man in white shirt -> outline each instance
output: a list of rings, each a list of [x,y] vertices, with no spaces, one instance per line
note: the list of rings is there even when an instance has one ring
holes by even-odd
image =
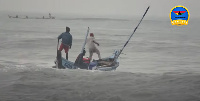
[[[97,53],[98,54],[98,58],[101,59],[100,52],[98,49],[95,45],[96,43],[99,47],[99,42],[98,44],[95,40],[94,35],[93,33],[90,33],[90,37],[87,39],[87,43],[89,50],[89,58],[91,62],[93,54],[93,53]]]

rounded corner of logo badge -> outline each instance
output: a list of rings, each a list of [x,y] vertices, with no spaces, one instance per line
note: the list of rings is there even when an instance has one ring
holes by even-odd
[[[174,25],[176,24],[172,21],[171,24]]]

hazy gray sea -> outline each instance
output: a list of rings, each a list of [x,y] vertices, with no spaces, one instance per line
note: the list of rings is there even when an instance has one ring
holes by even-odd
[[[73,17],[62,16],[55,19],[10,19],[5,15],[0,15],[0,88],[0,101],[85,101],[200,101],[200,78],[200,66],[200,31],[199,26],[200,20],[191,18],[187,26],[171,26],[169,18],[153,18],[146,16],[127,46],[119,58],[120,64],[116,71],[108,72],[81,70],[61,70],[52,68],[56,56],[57,36],[65,31],[65,27],[68,26],[71,28],[71,33],[73,37],[73,45],[69,52],[69,60],[73,62],[80,52],[88,26],[91,28],[90,32],[93,32],[96,39],[100,44],[99,48],[102,57],[107,57],[116,49],[121,49],[140,20],[140,17],[126,18],[85,18],[79,16]],[[97,59],[97,55],[95,53],[93,57]]]

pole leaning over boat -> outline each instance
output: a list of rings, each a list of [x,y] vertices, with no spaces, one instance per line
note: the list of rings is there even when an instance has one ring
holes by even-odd
[[[87,39],[89,32],[90,28],[88,27],[87,33],[85,37],[85,40],[82,47],[81,53],[83,53],[83,51],[85,47]]]
[[[116,57],[115,59],[117,59],[122,52],[123,50],[126,46],[133,35],[136,31],[136,30],[142,21],[147,12],[150,7],[150,5],[146,10],[142,18],[135,29],[134,30],[130,37],[129,38],[120,51],[120,52]]]
[[[87,39],[87,37],[89,33],[90,28],[88,26],[87,32],[85,38],[85,40],[82,47],[81,52],[78,56],[74,63],[74,65],[78,67],[82,67],[83,63],[83,57],[85,53],[84,52]]]

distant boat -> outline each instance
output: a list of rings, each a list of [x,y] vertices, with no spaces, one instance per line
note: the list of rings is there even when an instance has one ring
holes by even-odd
[[[14,16],[12,16],[8,15],[9,18],[19,18],[18,15]]]
[[[23,18],[22,17],[20,18],[17,14],[16,16],[12,16],[8,15],[9,18],[15,18],[26,19],[55,19],[55,17],[51,16],[50,12],[49,14],[49,17],[46,17],[44,16],[40,18],[41,17],[34,17],[36,18],[30,17],[30,18],[27,16],[26,16]]]
[[[49,18],[51,19],[55,19],[55,17],[51,16],[51,13],[49,13]]]
[[[9,18],[12,18],[12,16],[8,15]]]

